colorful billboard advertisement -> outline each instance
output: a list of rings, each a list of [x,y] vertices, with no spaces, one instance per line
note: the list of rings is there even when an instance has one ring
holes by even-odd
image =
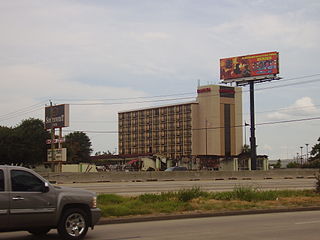
[[[269,52],[265,53],[251,55],[241,56],[228,58],[220,59],[220,80],[238,81],[242,79],[245,80],[251,80],[262,79],[269,75],[273,76],[279,73],[279,52]]]
[[[69,104],[63,104],[61,105],[49,106],[45,108],[45,129],[57,128],[68,127],[69,125]]]

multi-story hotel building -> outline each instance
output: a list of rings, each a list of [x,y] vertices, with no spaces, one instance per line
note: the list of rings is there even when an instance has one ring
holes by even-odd
[[[118,116],[119,120],[119,154],[132,155],[159,154],[172,159],[179,159],[186,157],[190,159],[194,158],[215,159],[227,159],[233,157],[237,157],[241,152],[243,143],[242,138],[242,92],[240,87],[230,87],[218,85],[199,86],[197,90],[198,95],[195,101],[191,102],[129,111],[123,112],[119,112]]]

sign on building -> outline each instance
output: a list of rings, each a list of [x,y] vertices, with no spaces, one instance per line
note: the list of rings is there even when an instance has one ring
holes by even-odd
[[[62,105],[49,106],[45,108],[45,127],[46,129],[57,128],[68,127],[69,125],[69,104],[60,104]]]

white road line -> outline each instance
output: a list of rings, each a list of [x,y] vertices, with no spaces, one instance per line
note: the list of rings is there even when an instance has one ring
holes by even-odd
[[[320,223],[320,220],[316,220],[318,221],[312,221],[302,222],[298,222],[294,224],[298,225],[307,224],[311,224]]]

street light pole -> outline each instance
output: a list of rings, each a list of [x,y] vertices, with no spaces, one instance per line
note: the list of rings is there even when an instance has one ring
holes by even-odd
[[[247,140],[246,131],[247,126],[249,126],[248,122],[247,124],[246,122],[246,120],[244,126],[245,128],[245,145],[247,145],[247,141],[246,140]]]
[[[305,144],[306,146],[306,160],[308,163],[308,145],[310,144]]]

